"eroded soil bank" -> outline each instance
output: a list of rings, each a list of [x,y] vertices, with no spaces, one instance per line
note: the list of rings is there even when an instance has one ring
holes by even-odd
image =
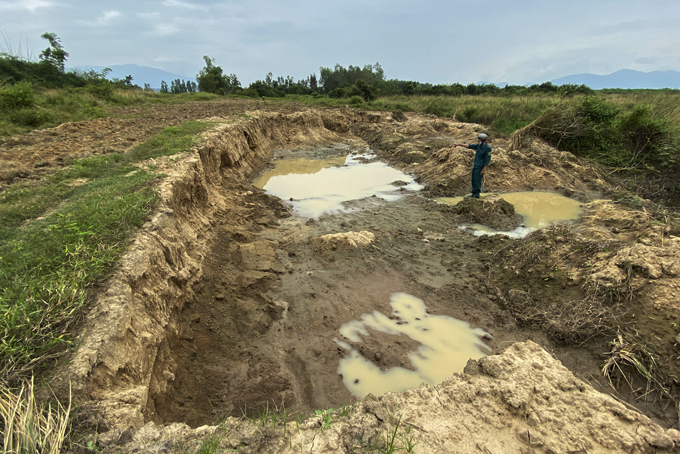
[[[532,341],[550,351],[580,378],[576,379],[533,343],[512,347],[512,353],[486,358],[440,388],[426,387],[376,400],[369,397],[353,407],[351,418],[318,432],[318,419],[307,420],[296,435],[290,426],[285,433],[229,419],[220,442],[224,448],[242,446],[242,452],[299,452],[300,446],[313,452],[350,452],[371,447],[400,418],[419,445],[415,452],[500,452],[504,450],[534,452],[650,452],[675,449],[676,435],[593,390],[608,391],[600,371],[607,338],[581,348],[564,347],[546,326],[521,319],[508,302],[519,281],[536,298],[556,304],[579,299],[593,267],[611,263],[609,279],[615,284],[616,254],[632,244],[677,246],[675,225],[657,225],[653,215],[624,231],[612,218],[637,219],[627,208],[608,204],[608,218],[602,218],[593,203],[576,227],[577,235],[617,240],[619,246],[588,250],[593,253],[556,270],[537,252],[518,269],[501,260],[516,243],[505,237],[476,237],[456,227],[466,219],[449,208],[414,193],[389,203],[375,197],[352,201],[353,212],[311,220],[296,216],[287,204],[248,183],[272,157],[296,156],[323,145],[343,143],[351,149],[364,150],[370,145],[384,159],[418,176],[430,196],[454,196],[466,193],[472,156],[449,144],[470,140],[480,127],[416,115],[399,122],[389,115],[346,112],[307,112],[289,115],[255,114],[253,119],[217,127],[196,152],[166,165],[170,176],[161,188],[164,203],[156,217],[144,229],[111,285],[99,298],[70,371],[92,426],[109,433],[101,436],[102,446],[126,450],[146,444],[177,451],[205,436],[218,436],[215,428],[193,432],[176,425],[161,433],[152,423],[182,422],[194,427],[283,405],[301,415],[354,402],[337,372],[339,359],[347,353],[333,340],[342,325],[374,310],[390,314],[390,294],[402,291],[422,299],[432,314],[453,316],[493,334],[486,342],[498,354],[518,341]],[[519,152],[506,152],[506,144],[498,140],[485,191],[553,190],[586,202],[610,190],[599,172],[569,155],[538,144]],[[352,346],[381,367],[409,366],[406,354],[417,347],[410,339],[372,332]],[[676,263],[671,256],[656,274],[648,272],[645,285],[667,293],[667,304],[659,309],[670,321],[661,328],[665,350],[674,329],[673,296],[678,289]],[[371,232],[374,241],[361,247],[326,247],[321,236],[347,232]],[[642,408],[667,428],[676,423],[674,406]],[[571,252],[543,240],[540,251],[560,257]],[[633,306],[653,309],[651,294],[641,292]],[[470,413],[472,419],[461,419],[453,408]],[[595,395],[601,406],[585,404]]]

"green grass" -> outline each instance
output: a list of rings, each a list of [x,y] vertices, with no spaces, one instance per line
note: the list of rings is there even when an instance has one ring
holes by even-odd
[[[189,149],[198,134],[213,126],[207,123],[190,122],[181,126],[168,128],[128,153],[96,156],[72,162],[68,167],[37,183],[16,184],[0,193],[0,367],[4,374],[21,374],[27,368],[72,344],[74,327],[87,300],[88,288],[106,275],[124,251],[132,234],[145,220],[158,201],[154,186],[155,180],[162,177],[152,171],[138,168],[134,164],[147,159],[174,154]]]

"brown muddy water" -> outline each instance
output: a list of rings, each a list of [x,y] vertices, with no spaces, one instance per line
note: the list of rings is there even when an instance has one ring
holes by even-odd
[[[281,199],[291,201],[296,213],[305,217],[317,218],[324,213],[332,214],[352,210],[344,202],[375,196],[387,201],[394,201],[401,197],[405,191],[416,191],[422,188],[413,178],[381,162],[369,162],[376,157],[370,154],[350,154],[345,156],[322,159],[300,158],[276,161],[274,168],[267,171],[253,181],[254,185]]]
[[[556,222],[568,222],[577,219],[581,213],[581,202],[568,198],[556,193],[542,192],[517,192],[497,194],[502,198],[514,206],[516,212],[523,216],[524,224],[511,232],[499,232],[489,227],[478,224],[463,224],[459,227],[475,230],[475,235],[496,234],[504,234],[512,238],[522,238],[537,229],[544,228]],[[464,197],[448,197],[446,198],[438,198],[437,201],[448,205],[456,205],[462,201]],[[482,198],[489,194],[481,194]]]
[[[418,387],[422,383],[437,385],[456,372],[462,372],[469,359],[478,359],[486,355],[491,349],[482,342],[481,337],[489,334],[479,328],[474,329],[466,322],[443,315],[429,315],[424,300],[405,293],[394,293],[390,299],[392,314],[388,316],[378,311],[362,315],[360,320],[351,321],[340,327],[339,332],[343,338],[356,343],[362,343],[362,336],[370,336],[369,330],[395,335],[404,335],[421,344],[415,351],[408,353],[411,369],[404,367],[381,368],[365,357],[343,340],[335,338],[336,343],[351,354],[340,360],[338,371],[343,378],[343,382],[353,396],[361,398],[370,393],[378,397],[388,391],[400,392]]]

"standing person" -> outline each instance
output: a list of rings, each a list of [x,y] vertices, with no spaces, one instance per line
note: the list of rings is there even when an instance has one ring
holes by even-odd
[[[482,179],[485,173],[485,169],[490,163],[492,148],[487,143],[488,136],[482,133],[477,135],[478,143],[476,144],[458,144],[454,143],[454,147],[464,147],[476,150],[472,172],[472,176],[471,180],[472,184],[472,190],[471,197],[479,198],[481,190]]]

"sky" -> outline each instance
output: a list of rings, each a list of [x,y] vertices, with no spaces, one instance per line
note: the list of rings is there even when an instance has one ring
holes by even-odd
[[[644,71],[680,69],[680,0],[341,0],[261,0],[239,1],[203,0],[0,0],[0,50],[36,58],[47,43],[39,37],[45,32],[56,32],[70,56],[66,66],[110,66],[129,63],[157,68],[193,78],[204,65],[203,56],[208,55],[227,73],[235,73],[244,86],[270,72],[277,76],[291,75],[297,80],[336,64],[362,66],[379,62],[388,78],[434,83],[475,83],[484,82],[522,84],[542,82],[577,73],[608,74],[623,68]]]

